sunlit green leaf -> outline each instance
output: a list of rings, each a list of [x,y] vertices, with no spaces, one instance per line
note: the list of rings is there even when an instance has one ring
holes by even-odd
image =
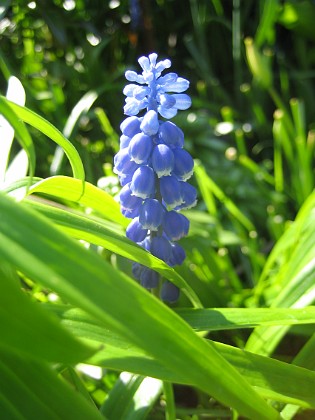
[[[68,158],[72,168],[74,176],[80,180],[84,180],[85,176],[84,168],[82,162],[78,153],[74,146],[63,135],[60,131],[49,122],[45,119],[31,110],[25,107],[22,107],[12,102],[1,96],[0,97],[2,106],[11,109],[11,112],[13,112],[23,121],[37,129],[63,148]]]
[[[69,363],[76,363],[86,358],[92,354],[93,350],[85,346],[63,329],[55,318],[51,316],[38,305],[31,301],[28,297],[23,294],[18,286],[11,277],[8,271],[4,269],[5,266],[2,261],[0,272],[0,308],[1,338],[0,347],[20,352],[26,355],[30,358],[47,361]]]
[[[113,268],[94,253],[85,249],[55,228],[43,217],[19,203],[15,203],[6,197],[0,196],[0,203],[2,218],[0,226],[0,254],[29,277],[54,290],[75,305],[85,310],[105,325],[114,330],[158,360],[173,372],[184,376],[185,380],[208,393],[223,403],[236,409],[245,415],[263,419],[278,419],[278,413],[272,408],[257,394],[243,377],[210,345],[204,341],[177,315],[132,280]]]
[[[114,369],[125,370],[143,375],[148,375],[172,382],[187,383],[182,372],[173,372],[164,364],[148,355],[141,349],[111,330],[104,329],[101,324],[96,322],[88,315],[80,310],[53,305],[49,305],[49,309],[58,314],[61,318],[63,323],[73,334],[105,345],[105,349],[100,351],[89,359],[91,363]],[[238,369],[251,384],[257,388],[258,392],[265,397],[288,403],[296,403],[305,407],[311,406],[315,408],[315,398],[312,389],[315,383],[315,372],[304,369],[275,360],[250,353],[237,348],[218,343],[214,343],[217,350]],[[220,309],[224,313],[225,309]]]

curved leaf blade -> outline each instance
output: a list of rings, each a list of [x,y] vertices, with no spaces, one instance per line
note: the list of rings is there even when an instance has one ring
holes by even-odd
[[[9,107],[21,120],[39,130],[40,131],[60,146],[61,146],[68,158],[73,171],[74,177],[83,181],[85,178],[85,173],[83,165],[80,157],[77,151],[70,141],[55,127],[52,124],[42,117],[29,109],[25,107],[20,106],[8,100],[2,96],[0,96],[1,103],[5,103],[6,107]]]
[[[40,363],[34,360],[28,360],[15,353],[10,352],[6,352],[0,349],[0,407],[2,399],[6,411],[1,411],[1,415],[4,418],[31,420],[35,417],[49,420],[74,418],[79,419],[104,420],[104,418],[93,405],[91,405],[80,395],[74,392],[62,381],[57,376],[46,363]],[[14,411],[10,409],[14,406]]]
[[[233,407],[246,416],[258,419],[279,419],[279,413],[271,407],[257,394],[243,377],[210,345],[200,337],[177,315],[129,278],[116,270],[104,261],[96,254],[87,250],[58,230],[42,216],[20,204],[0,195],[0,206],[2,215],[0,227],[0,254],[28,276],[52,289],[74,304],[85,310],[104,324],[123,336],[161,362],[173,372],[181,373],[187,381],[208,393],[224,404]]]
[[[5,118],[15,131],[15,134],[21,146],[25,151],[27,155],[29,162],[29,170],[30,178],[32,178],[34,174],[35,168],[35,150],[32,139],[27,129],[22,121],[20,121],[19,116],[15,111],[9,104],[12,104],[18,107],[20,106],[9,101],[4,97],[0,95],[0,112]]]
[[[41,202],[31,200],[27,203],[38,210],[52,221],[62,228],[62,230],[77,239],[81,239],[102,247],[129,259],[151,268],[160,273],[162,276],[167,278],[179,287],[187,296],[191,301],[195,307],[202,307],[199,299],[195,292],[189,285],[174,269],[167,265],[164,261],[160,260],[127,238],[114,230],[107,227],[105,223],[101,220],[94,220],[89,216],[76,214],[76,213],[61,209],[60,206],[56,207],[46,205]]]
[[[5,269],[6,265],[2,260],[0,271],[0,311],[1,341],[0,346],[13,351],[21,353],[30,358],[52,362],[73,363],[77,363],[92,355],[94,350],[84,345],[71,335],[58,323],[58,319],[49,315],[43,308],[31,301],[22,293],[10,272],[9,268]]]
[[[117,370],[123,369],[135,373],[159,378],[166,381],[178,383],[189,384],[180,372],[173,372],[159,361],[146,354],[144,351],[113,331],[105,328],[82,310],[58,305],[46,304],[46,308],[57,314],[62,319],[62,323],[75,335],[104,345],[104,349],[95,354],[90,358],[89,363]],[[234,347],[219,343],[213,343],[215,347],[257,390],[262,396],[286,403],[294,403],[304,407],[315,407],[315,397],[313,391],[315,383],[315,372],[266,357],[253,354]]]
[[[92,209],[102,216],[106,219],[117,223],[126,228],[130,221],[121,214],[119,205],[110,194],[87,182],[85,182],[85,189],[82,195],[82,183],[78,180],[70,177],[62,176],[54,176],[41,181],[31,187],[29,193],[32,194],[38,193],[47,194],[59,199],[76,202]]]

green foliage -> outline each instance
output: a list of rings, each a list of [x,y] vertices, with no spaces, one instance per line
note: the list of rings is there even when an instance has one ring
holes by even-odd
[[[213,418],[292,419],[297,414],[314,416],[315,285],[314,98],[314,2],[306,0],[226,2],[201,0],[140,2],[139,26],[129,2],[54,1],[50,2],[6,1],[0,8],[0,115],[0,325],[0,417],[7,419],[182,419]],[[118,186],[111,161],[118,145],[122,103],[123,72],[135,66],[138,55],[154,51],[171,58],[175,69],[191,81],[192,109],[175,120],[184,131],[188,149],[195,159],[195,185],[200,193],[197,207],[185,212],[191,223],[189,236],[180,242],[188,254],[183,266],[172,268],[124,237],[129,221],[121,214],[117,200]],[[182,290],[178,304],[167,306],[132,279],[131,260],[151,267]]]

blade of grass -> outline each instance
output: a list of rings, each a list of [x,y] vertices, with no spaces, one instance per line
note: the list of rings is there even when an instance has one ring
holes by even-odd
[[[296,357],[293,359],[292,363],[298,366],[304,367],[310,369],[315,370],[315,361],[314,357],[315,345],[315,335],[313,335],[303,347]],[[287,404],[281,411],[282,416],[286,419],[290,419],[294,417],[299,410],[299,406],[291,404]]]
[[[63,148],[68,158],[73,171],[74,177],[79,179],[83,181],[85,177],[84,168],[78,152],[68,139],[55,127],[49,122],[42,117],[37,114],[26,107],[22,107],[12,102],[1,96],[0,97],[0,103],[5,103],[21,120],[37,129]]]
[[[50,195],[56,198],[74,202],[93,209],[99,214],[106,219],[117,223],[126,228],[130,221],[121,214],[119,204],[111,195],[91,184],[85,181],[85,189],[82,195],[82,184],[80,181],[70,177],[60,176],[54,176],[41,181],[31,187],[29,193],[31,194],[40,193]]]
[[[59,379],[49,366],[38,361],[25,359],[18,354],[13,352],[7,352],[0,345],[0,393],[2,401],[9,407],[14,406],[14,411],[18,415],[10,418],[10,411],[1,411],[1,417],[10,419],[9,418],[29,420],[36,418],[49,419],[53,420],[57,418],[64,419],[69,418],[98,420],[105,419],[99,413],[97,409],[90,404],[82,397],[78,394],[74,393],[64,382]],[[8,412],[9,417],[5,416]]]
[[[168,420],[176,420],[176,408],[175,404],[173,386],[170,382],[164,381],[163,384],[164,395],[166,404],[165,411],[165,419]]]
[[[274,40],[274,31],[275,31],[274,27],[276,20],[279,8],[278,4],[278,0],[266,0],[264,3],[263,10],[255,36],[255,43],[257,47],[261,47],[266,41],[273,42]]]
[[[77,124],[82,114],[86,113],[90,108],[98,97],[99,93],[95,91],[90,91],[83,95],[83,96],[74,107],[71,112],[67,120],[63,130],[63,134],[66,138],[70,139]],[[52,175],[56,175],[60,169],[63,159],[64,155],[64,151],[61,146],[57,146],[50,168],[50,172]]]
[[[105,329],[89,315],[78,309],[56,305],[46,304],[46,308],[58,314],[61,318],[63,323],[74,335],[104,344],[105,348],[90,358],[90,363],[118,370],[122,369],[132,372],[159,378],[166,381],[184,384],[188,384],[184,377],[182,372],[173,373],[168,366],[149,356],[142,350],[111,330]],[[315,382],[315,372],[266,357],[259,356],[224,344],[214,343],[214,345],[223,356],[227,358],[258,391],[262,395],[285,403],[290,402],[306,407],[315,405],[315,399],[312,386]]]
[[[249,231],[255,231],[256,229],[252,223],[224,193],[218,186],[206,173],[204,169],[200,163],[195,166],[195,173],[197,181],[201,191],[205,189],[210,191],[226,208],[233,217],[244,227]]]
[[[86,347],[76,339],[70,335],[59,323],[57,319],[51,316],[38,305],[31,301],[27,296],[23,295],[18,286],[18,282],[11,271],[10,267],[6,267],[5,261],[1,261],[1,265],[0,274],[1,278],[0,285],[0,322],[2,326],[1,331],[1,345],[8,349],[21,353],[30,358],[54,362],[75,363],[90,356],[93,352],[93,349]]]
[[[315,323],[315,307],[310,306],[302,309],[272,308],[224,308],[202,309],[197,309],[179,308],[174,311],[178,314],[196,330],[201,331],[207,331],[226,330],[244,328],[252,328],[260,325],[271,326],[282,325],[311,324]]]

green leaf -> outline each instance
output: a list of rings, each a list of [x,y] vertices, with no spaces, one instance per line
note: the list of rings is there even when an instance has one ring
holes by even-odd
[[[76,363],[89,357],[95,351],[81,343],[67,332],[60,324],[57,318],[54,317],[37,304],[33,302],[25,295],[21,291],[16,280],[6,265],[2,260],[0,271],[0,312],[1,338],[0,347],[21,353],[31,358],[53,362]]]
[[[204,167],[199,163],[195,167],[195,173],[198,184],[204,196],[207,197],[209,193],[211,197],[214,196],[224,205],[231,215],[234,218],[249,231],[255,231],[255,227],[249,219],[242,213],[231,199],[225,195],[225,194],[214,181],[210,178],[206,172]],[[211,210],[212,206],[208,204],[208,209],[211,215]],[[210,198],[208,198],[209,202]]]
[[[83,96],[74,107],[71,112],[68,118],[64,127],[63,132],[64,136],[69,139],[73,136],[73,132],[82,114],[87,112],[93,104],[97,98],[101,90],[99,92],[95,91],[90,91],[83,95]],[[51,174],[56,174],[59,170],[63,159],[64,153],[63,149],[59,146],[56,150],[50,168]]]
[[[29,162],[29,170],[30,178],[32,178],[34,174],[35,168],[35,151],[34,147],[33,142],[30,135],[23,122],[19,119],[20,117],[18,113],[16,113],[11,104],[18,108],[20,106],[9,101],[4,97],[0,95],[0,112],[5,118],[13,128],[15,130],[15,134],[21,146],[27,154]]]
[[[258,419],[279,419],[279,414],[262,399],[239,373],[210,345],[197,335],[182,319],[131,279],[113,268],[96,254],[87,250],[58,230],[42,216],[26,207],[23,203],[15,203],[10,199],[0,195],[1,220],[0,229],[0,254],[19,270],[32,279],[55,291],[71,303],[85,310],[104,325],[112,329],[159,361],[174,374],[182,375],[186,381],[208,393],[222,403],[235,409],[246,416]]]
[[[313,335],[303,347],[296,357],[293,359],[292,363],[298,366],[304,367],[310,369],[314,371],[315,369],[315,361],[314,357],[315,347],[315,335]],[[288,404],[282,409],[281,413],[284,419],[291,419],[296,414],[299,409],[297,405]]]
[[[68,158],[71,165],[73,171],[74,177],[79,179],[83,181],[85,176],[84,168],[80,157],[77,151],[70,141],[55,127],[49,122],[42,117],[37,114],[26,107],[22,107],[8,100],[2,96],[0,96],[0,104],[5,106],[6,108],[10,108],[21,120],[29,124],[40,131],[56,143],[63,148]]]
[[[70,177],[62,176],[54,176],[41,181],[31,187],[29,192],[30,194],[41,193],[53,196],[55,198],[76,202],[92,209],[104,218],[115,222],[126,228],[130,221],[121,214],[118,202],[110,195],[104,191],[85,181],[85,189],[82,195],[82,183],[78,180]]]
[[[195,309],[179,308],[174,310],[197,331],[208,331],[226,330],[244,328],[252,328],[260,325],[271,326],[280,325],[315,324],[315,307],[309,307],[302,309],[270,308],[227,308]]]
[[[82,396],[72,391],[71,388],[61,381],[48,365],[38,361],[25,359],[16,353],[7,352],[0,348],[0,397],[1,417],[7,419],[14,419],[33,420],[34,418],[47,420],[66,419],[97,420],[104,419],[95,407],[87,402]]]
[[[70,115],[67,120],[63,130],[64,134],[67,138],[70,138],[77,123],[81,115],[89,110],[98,97],[101,92],[100,88],[97,92],[93,90],[88,92],[84,94],[71,111]]]
[[[174,372],[158,360],[154,359],[144,351],[113,331],[104,328],[90,316],[81,310],[58,305],[46,304],[46,308],[59,315],[64,325],[75,335],[104,345],[104,349],[93,355],[89,361],[90,363],[113,369],[127,371],[159,378],[165,381],[187,384],[183,372]],[[306,407],[315,407],[315,397],[313,391],[315,383],[315,372],[269,358],[261,356],[233,347],[218,343],[214,343],[215,348],[252,384],[262,396],[286,403],[290,402]]]
[[[160,260],[118,232],[105,222],[100,219],[93,220],[90,216],[76,214],[73,212],[61,209],[60,207],[48,206],[43,203],[30,200],[29,204],[38,210],[52,221],[62,228],[62,230],[77,239],[81,239],[99,246],[118,254],[131,260],[137,262],[153,269],[176,284],[187,296],[196,308],[202,306],[197,295],[185,280],[172,268],[167,265],[164,261]]]
[[[259,51],[258,47],[252,39],[248,37],[244,41],[247,61],[250,69],[255,79],[261,84],[263,88],[267,89],[271,87],[272,83],[272,75],[270,63],[267,57]]]
[[[262,15],[260,19],[259,25],[256,32],[255,39],[255,43],[259,48],[263,45],[266,40],[273,44],[275,35],[275,24],[277,17],[279,9],[278,0],[267,0],[264,2]]]

